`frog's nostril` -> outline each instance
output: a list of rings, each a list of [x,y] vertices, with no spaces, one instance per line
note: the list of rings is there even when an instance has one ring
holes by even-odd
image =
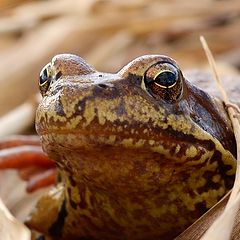
[[[101,88],[105,88],[104,89],[108,88],[108,85],[104,84],[99,84],[97,85]]]

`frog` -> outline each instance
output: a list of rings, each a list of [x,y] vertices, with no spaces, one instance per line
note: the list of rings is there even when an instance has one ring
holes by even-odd
[[[136,240],[173,239],[221,199],[233,187],[236,165],[236,142],[231,122],[228,115],[226,106],[222,100],[211,95],[191,82],[202,74],[190,74],[187,79],[175,60],[165,55],[146,55],[138,57],[126,65],[116,73],[106,73],[98,71],[79,56],[71,54],[58,54],[40,71],[39,86],[42,98],[36,112],[35,125],[44,151],[55,164],[58,170],[58,181],[55,187],[48,191],[39,201],[26,222],[27,226],[45,235],[46,239],[73,240],[78,239],[101,240]]]

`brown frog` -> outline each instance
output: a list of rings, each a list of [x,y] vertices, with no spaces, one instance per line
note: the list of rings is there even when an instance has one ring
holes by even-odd
[[[232,187],[236,164],[236,144],[231,124],[224,105],[220,100],[211,96],[186,80],[176,62],[167,56],[157,55],[146,55],[132,61],[115,74],[98,72],[81,58],[74,55],[63,54],[55,56],[49,64],[42,70],[40,78],[40,89],[43,97],[36,114],[36,128],[39,135],[45,152],[56,163],[60,177],[58,185],[41,199],[27,224],[32,228],[41,232],[53,239],[83,239],[106,240],[120,239],[139,240],[172,239],[197,219],[212,206]]]

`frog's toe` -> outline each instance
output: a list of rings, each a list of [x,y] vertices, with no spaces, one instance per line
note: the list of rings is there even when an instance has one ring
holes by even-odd
[[[40,145],[39,138],[35,136],[12,136],[0,140],[0,169],[18,169],[21,178],[28,181],[27,191],[32,191],[55,183],[56,176],[56,172],[54,163],[50,160],[42,150]]]
[[[8,136],[0,139],[0,149],[4,149],[19,146],[28,145],[35,146],[39,146],[41,145],[39,137],[36,135],[11,135],[13,136]]]
[[[57,170],[54,168],[50,168],[50,169],[40,172],[36,174],[35,174],[30,178],[29,179],[27,183],[27,192],[32,192],[43,187],[46,187],[52,185],[56,183],[57,175]]]
[[[18,168],[18,169],[31,166],[37,166],[45,168],[49,168],[54,166],[54,163],[50,160],[48,158],[43,152],[40,146],[33,146],[27,145],[25,146],[19,146],[3,149],[0,152],[0,169],[14,168]]]

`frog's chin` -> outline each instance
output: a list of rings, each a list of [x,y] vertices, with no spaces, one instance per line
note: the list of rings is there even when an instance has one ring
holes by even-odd
[[[141,162],[141,161],[145,162],[156,161],[157,165],[166,164],[183,164],[187,159],[185,153],[189,150],[197,151],[193,146],[192,142],[186,142],[182,143],[179,141],[175,141],[169,137],[161,136],[156,140],[143,138],[135,136],[128,136],[109,134],[103,134],[95,135],[85,132],[71,133],[61,132],[49,132],[41,136],[44,150],[51,158],[57,161],[63,157],[64,155],[67,160],[68,156],[77,154],[76,158],[91,163],[94,159],[98,159],[99,162],[102,162],[104,158],[110,161],[117,161],[118,163],[122,163],[130,161]],[[204,151],[203,147],[201,151]],[[56,156],[51,157],[56,154]]]
[[[145,193],[151,191],[156,191],[161,187],[163,187],[171,181],[175,168],[175,162],[166,155],[152,151],[147,145],[138,146],[132,147],[129,142],[121,143],[113,145],[100,143],[101,139],[95,137],[95,143],[93,138],[81,137],[77,136],[78,140],[82,140],[76,145],[71,147],[70,138],[63,143],[62,141],[56,144],[52,143],[44,144],[44,149],[51,159],[55,161],[60,170],[64,172],[64,176],[68,176],[78,183],[78,185],[85,185],[91,189],[95,189],[97,191],[107,191],[114,195],[123,191],[127,194],[136,193]]]

